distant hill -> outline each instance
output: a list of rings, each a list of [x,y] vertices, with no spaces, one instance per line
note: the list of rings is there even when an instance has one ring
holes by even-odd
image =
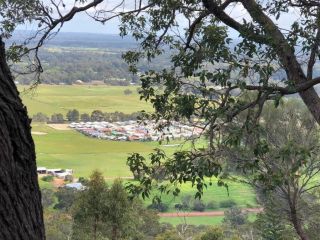
[[[48,41],[46,42],[46,46],[67,47],[93,48],[114,49],[129,49],[137,47],[136,41],[131,37],[127,37],[123,38],[118,35],[110,34],[104,34],[82,33],[75,33],[59,32],[58,34]],[[34,32],[30,31],[22,31],[18,30],[13,34],[12,38],[7,41],[8,44],[13,43],[11,42],[21,43],[34,34]]]
[[[52,84],[71,84],[78,80],[85,82],[90,82],[94,80],[99,80],[111,85],[129,85],[133,82],[137,83],[138,77],[131,74],[128,70],[128,66],[122,58],[122,54],[130,49],[135,49],[138,45],[134,39],[129,37],[123,38],[117,35],[107,34],[77,33],[69,33],[61,32],[47,42],[40,50],[39,54],[44,71],[41,76],[43,83]],[[149,63],[145,60],[140,63],[137,68],[142,72],[151,68],[158,70],[165,66],[168,67],[170,63],[168,55],[165,54],[158,57],[154,64]],[[20,44],[35,34],[30,31],[16,31],[12,37],[6,42],[7,46],[14,42]],[[15,79],[22,84],[31,84],[34,80],[34,75],[18,75]],[[20,63],[14,66],[15,70],[24,71],[25,63]],[[31,43],[35,43],[34,39]]]

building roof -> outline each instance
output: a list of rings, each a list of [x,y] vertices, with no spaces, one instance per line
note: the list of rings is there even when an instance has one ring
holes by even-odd
[[[83,186],[82,183],[78,182],[76,183],[70,183],[65,185],[65,187],[70,188],[74,188],[78,190],[81,190],[85,188],[84,184]]]

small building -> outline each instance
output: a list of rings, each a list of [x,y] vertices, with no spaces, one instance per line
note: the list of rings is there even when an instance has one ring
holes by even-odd
[[[37,173],[40,174],[47,174],[47,169],[44,167],[37,167]]]
[[[73,188],[77,190],[84,190],[85,188],[84,184],[83,186],[82,183],[78,182],[76,183],[70,183],[65,185],[66,188]]]
[[[47,169],[47,174],[54,176],[55,176],[59,173],[63,173],[63,170],[61,169]]]

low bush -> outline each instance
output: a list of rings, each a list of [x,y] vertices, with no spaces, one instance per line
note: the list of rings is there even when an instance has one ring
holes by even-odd
[[[166,212],[168,209],[168,205],[164,203],[160,202],[161,203],[154,203],[150,204],[147,208],[149,209],[153,209],[158,211],[161,212]]]
[[[204,211],[206,207],[204,203],[200,200],[198,200],[198,199],[194,201],[193,208],[194,211],[200,211],[200,212]]]
[[[219,207],[217,203],[218,202],[213,201],[209,201],[211,202],[208,202],[206,207],[208,208],[206,209],[217,209]]]
[[[46,175],[48,176],[44,176],[40,179],[43,181],[48,182],[52,182],[54,177],[50,175]]]
[[[233,200],[227,200],[220,202],[220,207],[223,208],[230,208],[237,205],[237,203]]]
[[[192,204],[192,203],[194,199],[192,195],[187,195],[182,198],[182,203],[181,203],[185,209],[191,208]]]

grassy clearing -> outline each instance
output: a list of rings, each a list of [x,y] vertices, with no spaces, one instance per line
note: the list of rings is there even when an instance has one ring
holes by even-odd
[[[202,217],[201,216],[199,217],[162,217],[160,218],[160,222],[167,223],[169,223],[175,226],[180,224],[199,225],[218,225],[222,223],[224,218],[223,216],[219,216],[211,217],[206,216]],[[256,217],[256,214],[249,214],[249,221],[251,222],[255,221]]]
[[[136,90],[138,86],[93,86],[85,85],[73,86],[65,85],[61,86],[57,85],[39,85],[35,90],[29,91],[23,91],[29,87],[27,86],[19,86],[19,90],[24,103],[28,107],[28,111],[30,116],[38,112],[42,112],[48,115],[55,113],[61,113],[66,114],[69,109],[76,109],[80,111],[80,113],[90,113],[94,110],[100,110],[104,112],[113,112],[117,111],[126,113],[130,113],[142,110],[152,111],[151,106],[144,102],[139,100],[139,96]],[[125,89],[130,89],[133,93],[129,95],[123,94]]]
[[[238,207],[245,208],[249,208],[257,206],[256,198],[255,194],[249,186],[243,184],[232,182],[228,182],[229,188],[229,193],[224,187],[220,187],[215,184],[216,180],[212,179],[213,185],[204,190],[204,194],[201,199],[205,204],[209,203],[209,202],[213,201],[217,207],[214,209],[206,209],[206,211],[225,210],[220,207],[220,203],[228,200],[232,200],[236,203]],[[183,199],[188,195],[194,197],[196,191],[190,183],[181,185],[181,194],[175,198],[173,195],[161,195],[162,202],[169,205],[169,212],[174,212],[176,211],[174,207],[176,203],[181,203]],[[147,205],[151,204],[152,199],[147,199],[146,202]]]
[[[224,217],[222,216],[219,216],[215,217],[184,217],[162,217],[160,218],[160,222],[167,223],[169,223],[175,226],[180,224],[199,225],[218,225],[222,223]]]

